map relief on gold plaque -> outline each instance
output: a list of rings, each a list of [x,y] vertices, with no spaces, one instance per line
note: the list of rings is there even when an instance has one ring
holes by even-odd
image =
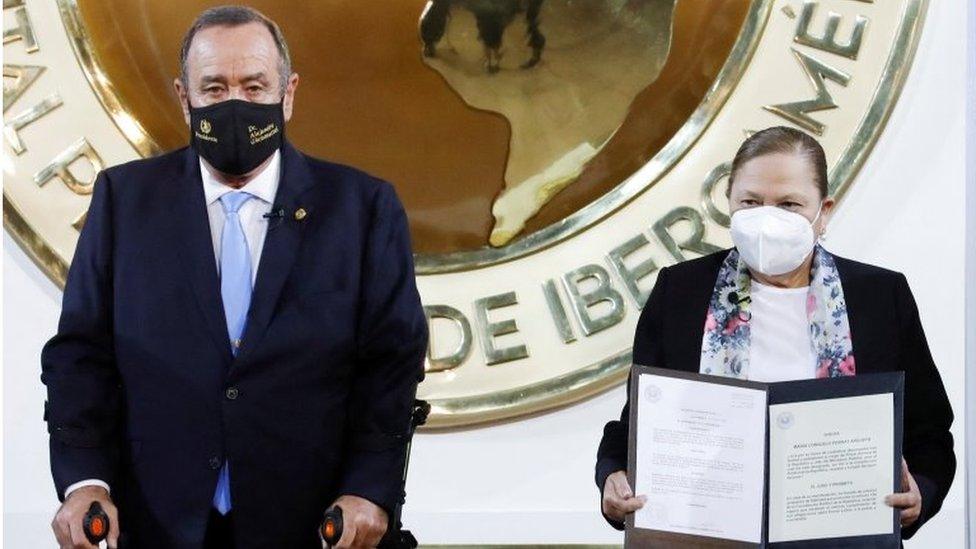
[[[420,27],[425,59],[471,107],[503,115],[511,132],[504,174],[505,186],[492,205],[494,223],[489,240],[492,246],[504,246],[519,234],[530,219],[559,192],[572,183],[621,126],[636,96],[658,77],[670,51],[674,0],[612,1],[536,0],[431,0],[421,18]]]

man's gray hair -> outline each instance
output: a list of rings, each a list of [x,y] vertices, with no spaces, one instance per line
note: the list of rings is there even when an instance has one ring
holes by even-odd
[[[235,27],[256,22],[263,24],[271,34],[275,42],[279,55],[279,85],[282,95],[286,88],[291,72],[291,61],[288,47],[281,31],[277,24],[269,18],[257,10],[246,6],[234,5],[226,5],[208,9],[200,14],[195,20],[184,36],[180,52],[180,63],[181,73],[180,78],[184,87],[188,89],[187,62],[188,53],[193,39],[197,32],[207,28],[220,26]]]

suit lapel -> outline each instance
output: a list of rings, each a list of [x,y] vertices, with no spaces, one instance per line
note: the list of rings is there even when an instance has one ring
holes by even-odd
[[[183,270],[188,277],[208,330],[226,363],[230,363],[232,358],[222,301],[219,290],[220,286],[201,176],[198,155],[191,149],[187,147],[182,176],[173,188],[177,195],[174,200],[178,210],[175,227],[177,248]]]
[[[282,149],[282,168],[279,185],[272,211],[283,211],[283,217],[270,219],[261,256],[242,343],[242,349],[236,360],[235,365],[246,359],[253,351],[268,328],[281,292],[295,261],[300,246],[305,220],[296,218],[296,211],[301,208],[310,213],[311,207],[301,201],[302,196],[313,187],[312,179],[305,159],[296,149],[286,142]]]

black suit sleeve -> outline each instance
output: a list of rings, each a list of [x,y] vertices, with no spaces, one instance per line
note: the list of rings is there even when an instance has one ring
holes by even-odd
[[[357,368],[348,411],[348,429],[349,435],[339,493],[363,497],[382,507],[389,513],[403,499],[402,474],[406,456],[407,437],[417,385],[423,377],[423,366],[427,345],[427,325],[415,282],[411,247],[406,216],[392,186],[383,182],[374,200],[372,223],[365,251],[357,333]]]
[[[633,363],[646,366],[666,367],[663,358],[661,326],[664,315],[664,299],[667,284],[668,268],[662,268],[658,275],[655,285],[641,313],[635,333],[633,348]],[[628,453],[629,415],[629,398],[630,390],[628,377],[628,399],[623,408],[619,420],[613,420],[607,423],[598,449],[595,480],[601,495],[608,476],[617,471],[626,470]],[[623,529],[623,523],[614,521],[603,515],[614,528]]]
[[[45,415],[50,436],[50,452],[52,472],[59,499],[63,499],[65,488],[78,481],[93,478],[113,484],[117,465],[119,432],[122,402],[120,378],[114,358],[113,330],[112,233],[112,204],[109,180],[103,171],[94,185],[93,196],[68,274],[63,298],[61,315],[57,333],[44,347],[41,354],[42,382],[48,387]]]
[[[937,513],[952,483],[956,466],[956,460],[953,448],[953,438],[949,430],[953,420],[953,413],[940,376],[930,352],[921,323],[917,306],[907,281],[903,275],[899,275],[896,286],[896,305],[899,317],[899,330],[898,353],[899,366],[905,373],[904,456],[910,471],[917,481],[922,497],[922,508],[920,517],[911,527],[902,529],[902,538],[909,539],[922,524]]]

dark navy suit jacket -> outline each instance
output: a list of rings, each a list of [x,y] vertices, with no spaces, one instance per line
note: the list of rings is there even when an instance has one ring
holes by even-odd
[[[275,202],[285,217],[270,220],[241,349],[236,358],[231,353],[197,155],[189,148],[111,168],[101,172],[68,276],[58,332],[42,350],[42,379],[49,391],[45,414],[49,429],[52,471],[59,496],[73,482],[94,477],[108,481],[120,510],[120,525],[131,547],[200,547],[221,462],[229,460],[235,531],[240,547],[318,547],[315,529],[323,511],[341,493],[364,497],[389,510],[402,499],[401,477],[411,411],[427,345],[427,327],[415,283],[407,220],[392,186],[351,168],[314,159],[285,144],[282,150],[282,174]],[[308,213],[302,220],[294,213],[301,207]]]
[[[905,373],[903,455],[918,484],[922,498],[921,516],[912,526],[902,529],[902,538],[909,538],[940,509],[952,483],[956,466],[951,429],[953,413],[940,376],[929,350],[914,298],[904,275],[878,267],[834,256],[844,293],[858,374],[900,371]],[[695,372],[699,370],[705,316],[719,270],[729,251],[725,250],[662,269],[637,325],[633,349],[633,361],[638,364]],[[611,421],[606,425],[597,456],[596,481],[601,493],[608,475],[627,468],[629,402],[623,409],[620,420]],[[616,527],[622,530],[623,524],[610,521]]]

